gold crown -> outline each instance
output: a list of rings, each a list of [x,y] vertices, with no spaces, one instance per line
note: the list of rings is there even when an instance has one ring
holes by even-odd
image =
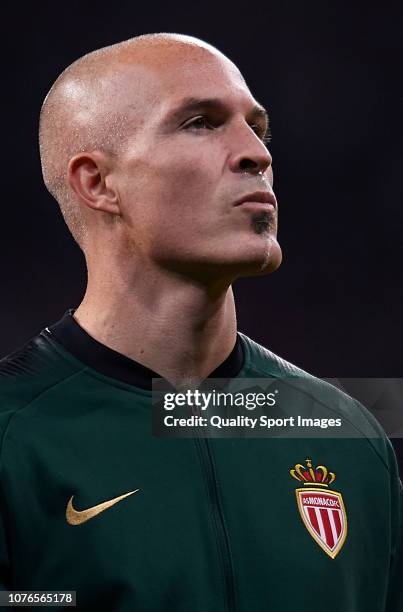
[[[315,468],[312,467],[312,462],[310,458],[306,459],[307,468],[301,464],[296,464],[293,469],[290,469],[291,476],[297,480],[303,482],[304,485],[313,486],[323,486],[327,487],[334,481],[336,477],[335,473],[331,472],[324,466],[320,465]]]

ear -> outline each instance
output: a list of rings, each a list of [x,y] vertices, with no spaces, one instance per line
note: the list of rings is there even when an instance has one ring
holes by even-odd
[[[67,176],[70,185],[82,202],[92,209],[120,215],[119,201],[116,191],[106,185],[106,177],[108,174],[108,167],[106,155],[100,151],[92,151],[78,154],[71,159],[68,165]]]

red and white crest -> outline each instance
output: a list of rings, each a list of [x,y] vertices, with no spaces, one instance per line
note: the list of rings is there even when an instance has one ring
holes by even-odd
[[[333,560],[341,549],[346,539],[347,533],[347,517],[342,494],[329,488],[336,478],[336,474],[323,465],[313,466],[311,458],[306,458],[306,466],[297,463],[290,471],[290,475],[296,480],[303,483],[304,487],[296,490],[297,503],[301,517],[306,528],[318,544]]]
[[[347,520],[346,513],[341,493],[332,490],[314,489],[309,489],[305,488],[296,490],[297,501],[302,520],[312,536],[328,555],[333,558],[337,555],[344,543],[347,533]]]

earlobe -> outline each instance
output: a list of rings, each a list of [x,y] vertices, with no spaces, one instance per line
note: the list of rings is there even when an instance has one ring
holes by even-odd
[[[67,176],[70,186],[84,204],[94,210],[101,210],[108,213],[120,215],[120,211],[118,199],[116,192],[110,187],[106,186],[107,166],[103,152],[95,151],[89,152],[81,153],[72,158],[68,165]]]

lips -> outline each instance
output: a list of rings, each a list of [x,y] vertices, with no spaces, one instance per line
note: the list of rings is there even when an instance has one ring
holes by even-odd
[[[234,206],[239,206],[246,202],[251,203],[260,203],[272,205],[275,208],[277,208],[277,202],[274,194],[266,191],[258,191],[246,195],[241,198],[235,202]]]

